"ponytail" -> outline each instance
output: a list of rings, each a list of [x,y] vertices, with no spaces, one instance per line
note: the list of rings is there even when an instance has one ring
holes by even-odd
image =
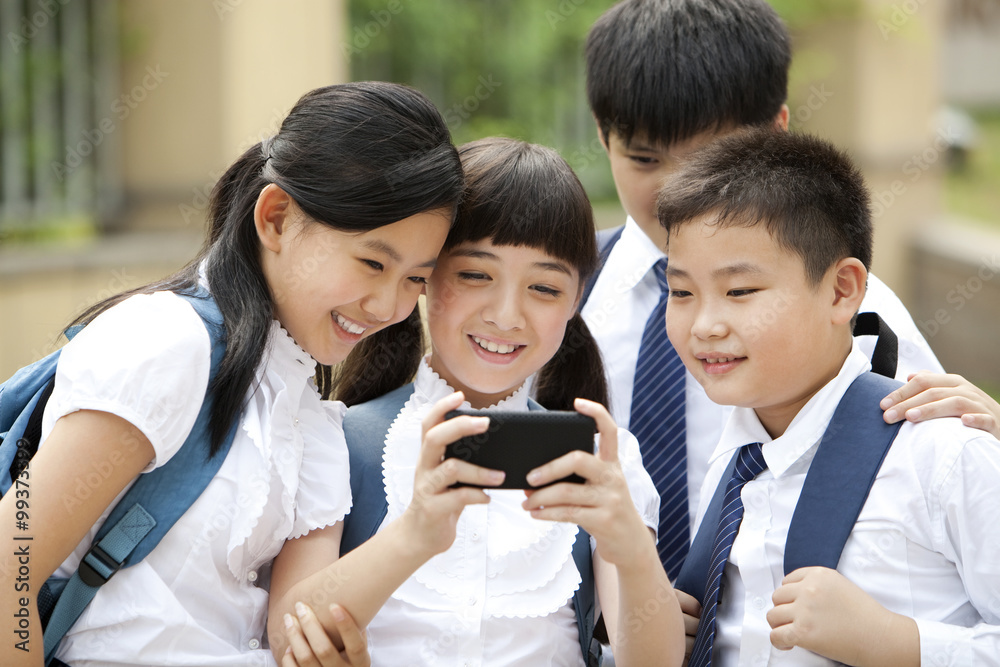
[[[415,375],[425,350],[422,324],[418,307],[413,309],[409,317],[366,338],[359,342],[335,372],[328,386],[319,388],[324,395],[340,400],[349,406],[359,404],[383,395],[409,382]]]
[[[607,382],[600,352],[596,342],[580,314],[576,312],[568,322],[562,343],[558,351],[538,373],[535,382],[536,401],[549,410],[573,410],[573,400],[578,397],[594,401],[608,407],[609,401]]]

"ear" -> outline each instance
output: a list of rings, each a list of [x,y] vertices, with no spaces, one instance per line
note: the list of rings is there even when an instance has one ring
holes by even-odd
[[[286,230],[287,224],[291,218],[293,210],[293,202],[290,196],[276,184],[269,184],[263,188],[258,197],[254,210],[254,222],[258,237],[265,248],[274,252],[279,252],[281,248],[281,236]]]
[[[834,299],[832,305],[833,311],[832,316],[835,324],[848,324],[858,311],[866,293],[867,271],[861,261],[853,257],[842,258],[831,270],[834,293]]]
[[[783,104],[774,119],[774,124],[776,128],[782,131],[787,131],[789,126],[790,112],[787,104]]]
[[[608,152],[609,148],[608,139],[596,118],[592,116],[594,120],[598,138],[605,151]]]

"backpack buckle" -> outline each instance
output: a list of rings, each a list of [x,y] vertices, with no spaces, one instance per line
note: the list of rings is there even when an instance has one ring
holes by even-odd
[[[98,588],[108,581],[123,565],[104,551],[99,545],[95,544],[89,550],[80,563],[78,573],[82,582],[93,588]],[[108,572],[107,576],[103,575],[90,561],[92,557],[98,565]]]

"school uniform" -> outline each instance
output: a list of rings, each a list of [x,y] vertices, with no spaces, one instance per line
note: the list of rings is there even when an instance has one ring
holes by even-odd
[[[922,665],[994,664],[1000,650],[1000,569],[1000,532],[993,527],[1000,510],[1000,443],[987,433],[962,426],[959,419],[949,417],[920,424],[904,423],[887,454],[841,556],[838,570],[889,610],[917,619]],[[809,466],[837,405],[854,379],[871,367],[856,341],[839,374],[810,399],[779,438],[771,440],[751,408],[735,408],[726,425],[704,483],[700,505],[707,506],[734,452],[747,443],[760,442],[767,468],[742,488],[744,514],[723,575],[712,664],[720,666],[781,665],[829,665],[838,664],[802,649],[781,652],[771,646],[766,615],[782,579],[786,535]]]
[[[312,378],[316,362],[273,320],[265,350],[240,416],[234,442],[214,480],[144,561],[119,571],[103,586],[63,640],[55,657],[74,667],[109,665],[272,666],[276,664],[265,641],[270,564],[286,540],[341,521],[351,506],[348,457],[341,427],[344,405],[321,400]],[[205,394],[209,373],[210,343],[204,324],[188,302],[169,292],[133,296],[101,314],[64,347],[58,366],[55,386],[43,417],[43,443],[58,418],[80,409],[107,411],[134,424],[150,442],[155,454],[144,473],[165,464],[179,449],[195,422]],[[96,483],[104,464],[83,459],[76,488],[65,490],[66,511]],[[75,570],[110,508],[59,568],[56,574],[67,577]]]
[[[601,350],[609,382],[612,416],[619,425],[629,427],[636,365],[645,324],[660,297],[660,290],[651,268],[664,254],[629,216],[620,238],[612,249],[587,301],[580,311]],[[685,410],[689,515],[692,521],[697,514],[700,492],[708,467],[708,459],[716,445],[731,408],[714,404],[691,374],[687,372],[685,380]],[[874,275],[869,274],[868,289],[860,310],[878,312],[899,338],[899,361],[896,377],[904,382],[908,374],[921,370],[944,371],[903,305],[891,290]],[[876,341],[874,336],[859,337],[860,348],[870,357]]]
[[[520,506],[525,497],[522,490],[487,490],[492,500],[488,504],[466,506],[459,517],[454,545],[425,564],[397,589],[367,627],[373,665],[554,665],[584,665],[573,602],[576,589],[594,582],[582,582],[572,552],[579,528],[574,524],[535,520]],[[401,515],[412,500],[415,468],[421,445],[421,421],[434,404],[455,391],[423,361],[416,375],[412,392],[386,434],[382,470],[388,510],[382,528]],[[641,462],[637,441],[623,429],[619,429],[619,457],[633,501],[645,523],[655,529],[660,500]],[[524,386],[488,410],[528,410],[528,386]]]

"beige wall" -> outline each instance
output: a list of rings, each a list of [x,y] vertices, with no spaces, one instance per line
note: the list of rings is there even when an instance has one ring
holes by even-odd
[[[939,73],[943,3],[920,3],[912,14],[901,10],[902,3],[891,0],[862,0],[859,18],[824,24],[796,37],[790,105],[792,128],[821,135],[847,150],[860,164],[872,192],[875,221],[875,247],[874,270],[907,304],[912,302],[913,291],[909,279],[913,259],[912,244],[917,233],[940,216],[943,153],[936,151],[927,171],[914,162],[935,146],[935,118],[941,103]]]

